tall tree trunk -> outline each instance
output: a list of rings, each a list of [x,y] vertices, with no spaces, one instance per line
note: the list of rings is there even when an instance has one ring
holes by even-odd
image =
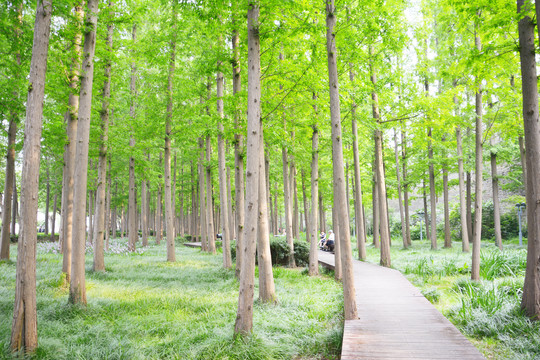
[[[240,276],[240,270],[242,267],[242,257],[244,226],[244,167],[243,162],[244,158],[243,151],[243,137],[241,129],[240,118],[241,112],[238,99],[235,103],[234,119],[235,121],[235,181],[236,230],[236,263],[235,274],[238,279]],[[241,90],[241,72],[239,60],[239,39],[238,30],[235,26],[233,30],[232,42],[233,54],[233,96],[237,99]]]
[[[452,244],[450,230],[450,221],[449,198],[448,175],[448,170],[446,162],[446,153],[443,162],[442,168],[443,174],[443,191],[444,213],[444,248],[451,248]]]
[[[402,125],[401,132],[402,156],[402,160],[403,182],[403,194],[404,210],[406,229],[406,237],[408,246],[412,245],[411,239],[410,226],[409,201],[408,189],[407,170],[406,133],[403,127],[403,122]]]
[[[68,110],[63,117],[66,124],[66,129],[67,141],[64,147],[64,160],[61,207],[62,217],[62,240],[61,238],[63,258],[62,272],[64,275],[66,283],[70,283],[71,275],[72,249],[73,227],[73,209],[75,158],[76,154],[79,104],[79,95],[77,92],[79,85],[79,75],[81,64],[81,54],[82,34],[81,30],[84,13],[82,2],[78,2],[74,7],[75,19],[77,25],[77,29],[72,43],[75,55],[72,61],[69,83],[70,92],[68,100]]]
[[[178,0],[172,0],[172,38],[170,42],[170,55],[167,88],[167,110],[165,126],[164,168],[165,208],[166,241],[167,245],[167,261],[172,262],[176,261],[175,250],[174,210],[172,206],[172,196],[174,196],[171,187],[171,133],[173,106],[173,81],[175,69],[176,45],[177,17],[177,12]]]
[[[273,277],[272,262],[270,248],[270,243],[268,221],[268,200],[266,182],[266,166],[264,152],[263,128],[262,121],[259,121],[260,126],[259,131],[260,136],[259,155],[259,202],[258,207],[259,211],[258,222],[257,250],[259,275],[259,300],[264,303],[276,303],[277,299],[275,291],[275,286]]]
[[[93,209],[94,201],[94,191],[89,189],[88,194],[88,198],[87,219],[88,219],[86,243],[88,243],[92,244],[93,236],[93,213],[94,207]],[[92,161],[90,161],[89,164],[92,169]]]
[[[406,248],[408,247],[406,228],[405,221],[406,223],[403,205],[402,194],[401,187],[402,189],[400,174],[399,157],[398,148],[397,131],[398,130],[394,129],[394,136],[395,152],[396,172],[397,182],[398,196],[398,200],[400,215],[401,225],[401,229],[403,241],[403,247]]]
[[[218,123],[218,168],[220,204],[222,244],[223,256],[223,267],[228,269],[232,268],[232,260],[230,247],[231,235],[229,219],[229,203],[227,181],[227,169],[225,155],[225,142],[223,138],[224,129],[222,121],[224,115],[223,102],[224,82],[223,73],[218,70],[217,77],[217,110],[219,118]],[[221,66],[220,62],[217,66]],[[265,227],[269,227],[267,223]]]
[[[436,227],[437,223],[436,218],[436,199],[435,184],[434,161],[433,156],[432,133],[432,128],[429,126],[427,135],[428,139],[428,146],[429,168],[429,179],[430,201],[430,233],[431,249],[433,250],[437,249],[437,231]]]
[[[51,234],[50,241],[55,241],[55,234],[56,218],[57,206],[58,194],[55,192],[53,200],[53,209],[51,227]]]
[[[16,174],[14,174],[13,188],[13,192],[12,199],[13,200],[12,205],[11,226],[11,234],[13,235],[17,235],[16,228],[17,221],[18,219],[19,209],[18,202],[18,198],[17,181]]]
[[[311,180],[311,220],[310,245],[309,268],[308,272],[310,276],[314,276],[318,275],[318,244],[319,240],[318,231],[318,223],[319,213],[317,203],[319,194],[318,185],[318,174],[319,130],[316,122],[312,126],[312,135]],[[315,118],[319,117],[316,105],[314,105]],[[317,99],[315,92],[313,95],[313,100]]]
[[[475,220],[472,257],[471,276],[471,280],[480,280],[480,253],[481,241],[482,225],[483,171],[483,153],[482,136],[483,132],[482,115],[482,87],[481,83],[477,78],[478,84],[478,89],[475,94],[476,122],[476,131],[475,135],[476,141],[475,191],[476,195],[475,204]],[[480,38],[477,34],[475,37],[475,45],[478,51],[481,51],[481,43]]]
[[[383,135],[381,130],[378,127],[375,131],[375,169],[377,181],[377,190],[379,218],[380,238],[381,247],[380,258],[380,263],[382,266],[391,267],[390,250],[390,237],[386,189],[384,163],[383,154]],[[378,101],[378,95],[374,89],[372,92],[372,107],[373,117],[380,127],[380,119]],[[370,69],[372,85],[375,87],[377,81],[372,59],[370,59]],[[370,56],[372,53],[372,49],[370,46]]]
[[[209,253],[215,254],[216,252],[215,236],[216,236],[214,224],[213,201],[212,177],[210,161],[211,161],[211,145],[210,136],[211,135],[207,134],[206,139],[206,208],[207,212],[206,217],[208,249]]]
[[[310,228],[311,224],[308,220],[309,216],[309,212],[308,201],[306,193],[306,187],[305,182],[306,182],[305,178],[306,178],[304,169],[302,169],[301,172],[302,194],[303,199],[303,203],[305,218],[305,227],[306,241],[309,242],[309,237],[311,233]]]
[[[162,220],[162,191],[161,182],[159,182],[157,186],[156,201],[156,206],[154,220],[154,231],[156,244],[159,245],[163,237]],[[160,160],[162,155],[160,154]],[[161,167],[161,160],[160,165]]]
[[[524,144],[524,140],[523,136],[519,136],[518,138],[520,151],[520,157],[522,169],[523,178],[523,182],[525,191],[526,193],[527,185],[527,177],[526,156],[526,152]]]
[[[109,244],[112,228],[112,223],[111,204],[112,200],[111,193],[112,184],[111,169],[111,161],[109,157],[109,164],[108,162],[109,170],[107,176],[107,190],[106,199],[105,222],[105,249],[107,252],[109,248]]]
[[[49,220],[50,200],[50,179],[48,159],[46,159],[47,164],[46,175],[46,199],[45,220],[45,235],[49,235]]]
[[[107,148],[109,121],[109,110],[111,79],[111,60],[113,48],[113,27],[112,18],[107,25],[107,36],[106,40],[107,54],[104,71],[105,77],[102,94],[101,125],[100,144],[98,166],[98,179],[96,199],[95,222],[94,238],[93,240],[94,248],[93,271],[105,271],[104,256],[104,237],[107,230],[105,218],[107,213],[106,208],[107,167],[108,146]],[[112,0],[108,0],[108,6],[109,16],[112,16]]]
[[[458,125],[456,128],[457,151],[458,163],[459,191],[460,203],[461,237],[462,235],[462,252],[469,252],[469,230],[468,230],[470,223],[467,218],[467,201],[465,197],[465,187],[464,178],[463,161],[462,144],[461,133],[461,129]]]
[[[540,316],[540,275],[539,271],[540,247],[539,241],[540,231],[539,211],[540,207],[540,141],[539,137],[540,131],[537,80],[534,37],[534,22],[526,15],[519,22],[518,26],[519,32],[521,69],[522,77],[523,112],[527,165],[527,185],[526,189],[527,201],[528,235],[527,264],[521,306],[529,317],[536,319]],[[523,8],[524,12],[528,10],[523,0],[517,0],[518,14]]]
[[[376,248],[380,248],[379,235],[379,227],[380,229],[379,222],[379,206],[377,178],[377,172],[375,171],[373,172],[372,198],[373,220],[372,219],[373,235],[373,246]],[[373,163],[373,169],[375,169],[375,163]]]
[[[283,171],[284,201],[285,229],[286,235],[286,240],[289,247],[288,265],[291,267],[296,267],[294,256],[294,247],[292,229],[293,228],[292,224],[291,193],[289,176],[288,155],[287,147],[283,145],[282,152]],[[284,127],[286,122],[284,117]]]
[[[6,174],[4,188],[4,194],[2,212],[1,246],[0,251],[0,260],[9,260],[10,234],[10,230],[14,192],[15,174],[15,147],[17,128],[17,115],[13,112],[10,120],[8,134],[8,140],[6,162]]]
[[[10,348],[13,351],[33,352],[37,347],[36,267],[36,254],[39,166],[40,158],[40,144],[41,136],[44,93],[52,6],[49,0],[38,1],[37,6],[29,81],[28,94],[26,103],[25,138],[23,150],[23,161],[21,185],[21,226],[18,244],[15,291],[15,297]]]
[[[142,232],[141,230],[142,246],[144,247],[148,246],[148,198],[147,181],[143,178],[141,185],[141,224]]]
[[[244,336],[251,333],[253,326],[253,306],[256,239],[258,233],[259,191],[259,185],[260,181],[259,170],[261,166],[259,150],[260,142],[260,128],[261,110],[260,105],[261,93],[260,86],[259,19],[259,8],[257,2],[249,2],[247,15],[248,23],[248,92],[247,131],[246,196],[244,238],[242,251],[244,255],[241,269],[238,308],[234,331],[236,335]]]
[[[201,245],[202,251],[208,252],[208,249],[206,219],[207,215],[206,211],[205,192],[205,186],[204,157],[204,141],[202,137],[199,137],[198,141],[199,143],[199,162],[198,166],[199,180],[199,197],[200,219],[199,223],[200,225],[200,235]]]
[[[136,203],[135,162],[133,152],[135,152],[135,139],[133,133],[134,131],[132,127],[132,132],[129,143],[131,154],[129,160],[129,184],[128,207],[128,218],[129,222],[128,237],[128,247],[131,252],[135,251],[136,245],[138,239],[137,226],[137,207]],[[133,57],[131,67],[131,71],[130,92],[131,96],[130,111],[130,117],[134,123],[135,120],[135,99],[137,95],[136,84],[137,70],[135,60]],[[136,41],[137,24],[135,22],[132,28],[132,55],[134,52],[135,45]]]
[[[497,169],[497,154],[492,150],[490,154],[491,169],[492,175],[493,207],[494,205],[494,220],[495,242],[496,245],[501,251],[503,247],[502,243],[501,224],[500,208],[499,193],[498,174]]]
[[[73,304],[86,304],[85,267],[85,222],[88,163],[88,157],[91,111],[93,72],[93,62],[95,49],[98,5],[98,0],[88,0],[85,25],[82,71],[81,73],[80,102],[78,117],[76,158],[74,176],[74,193],[72,253],[71,277],[70,281],[69,302]]]
[[[358,134],[356,116],[356,103],[353,103],[351,110],[352,124],[353,146],[354,172],[354,189],[355,219],[358,253],[359,260],[365,260],[367,255],[366,254],[365,222],[362,210],[363,205],[362,198],[360,167],[359,159],[358,138]],[[354,75],[352,71],[350,71],[350,78],[352,83],[354,80]]]
[[[334,205],[332,209],[332,226],[335,238],[334,252],[335,254],[335,261],[334,276],[337,281],[341,281],[343,277],[343,271],[341,255],[341,245],[339,240],[340,238],[340,231],[339,226],[340,224],[336,217],[337,215],[335,197],[334,200]]]
[[[428,209],[427,205],[427,201],[426,188],[425,180],[424,178],[422,179],[423,195],[424,219],[425,225],[426,238],[430,238],[430,221]]]
[[[340,106],[337,65],[337,54],[334,28],[337,22],[335,11],[334,0],[326,0],[326,18],[327,34],[326,32],[329,81],[331,122],[332,124],[332,159],[333,163],[334,203],[337,205],[336,214],[338,221],[339,235],[334,242],[339,243],[343,276],[344,311],[346,320],[356,319],[357,315],[356,298],[355,293],[352,252],[350,238],[350,224],[346,206],[344,206],[345,199],[344,166]]]

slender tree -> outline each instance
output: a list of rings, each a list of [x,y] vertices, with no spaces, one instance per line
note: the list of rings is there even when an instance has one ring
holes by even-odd
[[[38,192],[40,149],[45,81],[49,40],[52,5],[50,0],[38,0],[37,5],[29,80],[25,126],[25,138],[23,152],[23,162],[21,184],[21,225],[18,248],[16,274],[15,297],[10,347],[12,351],[18,351],[23,349],[27,352],[33,352],[38,346],[37,330],[36,277],[36,260]]]
[[[355,296],[353,265],[350,237],[349,219],[346,206],[344,203],[346,197],[345,192],[344,173],[340,105],[337,66],[337,55],[334,29],[337,21],[334,0],[326,0],[326,23],[327,31],[326,35],[327,45],[330,99],[330,105],[332,129],[332,149],[334,194],[339,230],[339,238],[335,238],[339,244],[341,252],[341,259],[343,275],[344,308],[345,312],[345,319],[349,320],[357,318],[357,312]]]
[[[73,304],[86,304],[85,267],[85,245],[86,233],[85,228],[88,161],[92,90],[94,63],[98,6],[98,0],[88,0],[87,7],[84,35],[83,61],[82,65],[80,99],[78,117],[76,157],[74,176],[74,199],[73,222],[72,274],[70,281],[69,302]]]

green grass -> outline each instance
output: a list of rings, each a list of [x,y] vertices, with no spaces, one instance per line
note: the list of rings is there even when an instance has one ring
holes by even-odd
[[[391,247],[392,266],[402,272],[411,282],[417,286],[428,299],[463,332],[488,359],[540,359],[540,322],[533,322],[522,313],[520,306],[526,263],[526,239],[523,247],[518,246],[517,241],[505,242],[503,253],[490,242],[482,243],[480,272],[481,282],[470,281],[471,253],[461,253],[461,243],[455,241],[451,249],[430,250],[430,243],[415,241],[409,249],[401,248],[401,240],[394,240],[395,245]],[[379,250],[368,244],[367,248],[368,262],[379,263]]]
[[[37,251],[37,290],[39,348],[33,358],[42,359],[331,359],[338,358],[341,348],[343,303],[341,286],[328,276],[309,278],[299,269],[274,268],[274,273],[278,305],[267,305],[254,301],[254,334],[246,339],[233,339],[233,331],[238,299],[238,284],[233,271],[222,268],[220,255],[203,254],[197,249],[177,246],[177,262],[167,264],[165,244],[158,246],[152,245],[142,254],[106,254],[106,273],[91,272],[91,254],[87,253],[86,265],[88,305],[84,308],[67,305],[68,288],[62,286],[60,275],[62,255]],[[15,262],[0,263],[0,358],[12,358],[8,351],[14,298],[15,276]],[[12,260],[16,255],[16,246],[12,246]]]

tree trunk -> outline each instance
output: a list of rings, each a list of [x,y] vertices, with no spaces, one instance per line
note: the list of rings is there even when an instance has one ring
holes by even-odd
[[[109,247],[110,236],[112,228],[112,223],[111,204],[112,200],[111,193],[112,182],[111,171],[111,161],[109,157],[109,164],[108,162],[109,170],[107,176],[107,190],[106,199],[105,222],[105,250],[108,251]]]
[[[51,234],[50,241],[55,241],[55,232],[56,218],[57,206],[58,194],[56,193],[54,194],[53,203],[53,209],[51,227]]]
[[[207,134],[206,139],[206,209],[207,213],[206,215],[208,250],[210,253],[215,254],[216,252],[215,236],[216,236],[214,224],[213,201],[212,177],[210,161],[211,161],[211,145],[210,136],[211,135]]]
[[[104,256],[104,237],[107,230],[105,218],[107,213],[106,206],[107,168],[108,145],[107,147],[109,123],[109,110],[111,79],[111,60],[113,48],[113,25],[111,19],[107,26],[107,33],[106,44],[107,52],[104,71],[105,77],[102,94],[101,125],[100,144],[98,166],[98,179],[96,199],[95,221],[94,240],[93,238],[94,248],[93,271],[105,271]],[[108,0],[108,7],[109,13],[112,9],[112,0]]]
[[[539,136],[540,132],[538,99],[537,78],[535,56],[534,31],[534,22],[526,15],[519,22],[518,26],[519,32],[521,69],[522,77],[523,111],[527,165],[527,202],[528,236],[527,263],[521,306],[529,317],[536,319],[540,316],[540,275],[539,271],[540,247],[539,241],[540,229],[539,213],[540,207],[540,141]],[[518,14],[525,5],[523,0],[518,0]]]
[[[283,172],[284,200],[285,229],[286,235],[286,240],[289,247],[289,251],[288,264],[291,268],[296,266],[294,256],[294,247],[292,229],[293,228],[292,223],[291,194],[289,177],[288,170],[289,169],[288,162],[288,152],[286,146],[283,146],[282,151]],[[285,118],[284,120],[284,127],[285,125]]]
[[[456,128],[457,151],[458,163],[459,191],[460,203],[461,237],[462,235],[462,252],[469,252],[469,231],[468,229],[470,224],[467,218],[467,201],[465,195],[465,187],[464,178],[463,161],[462,144],[461,133],[461,129],[458,125]]]
[[[494,220],[495,242],[496,245],[501,251],[503,247],[502,243],[501,226],[500,208],[499,193],[499,189],[497,167],[497,154],[492,150],[490,154],[491,169],[492,175],[493,207],[494,205]],[[492,142],[492,146],[494,145]]]
[[[318,215],[319,211],[317,204],[319,194],[318,185],[318,158],[319,148],[318,144],[319,140],[319,132],[317,123],[312,124],[312,135],[311,180],[311,220],[310,245],[309,268],[309,276],[315,276],[319,274],[318,267],[319,267],[318,260],[318,244],[319,240],[318,231]],[[317,109],[315,104],[314,107],[315,116],[317,119]],[[313,98],[315,101],[316,95],[314,92]]]
[[[40,157],[40,144],[42,129],[42,121],[45,81],[52,5],[48,0],[38,1],[37,6],[29,80],[28,94],[26,104],[25,137],[23,152],[23,158],[21,188],[21,226],[19,239],[16,271],[15,298],[10,348],[13,352],[23,350],[29,354],[37,348],[36,266],[36,253],[39,167]]]
[[[354,283],[353,263],[350,236],[350,225],[346,207],[344,203],[346,199],[345,193],[343,148],[342,141],[341,120],[337,65],[337,54],[334,28],[337,22],[335,11],[334,0],[326,0],[326,18],[327,34],[326,32],[329,81],[331,122],[332,124],[332,151],[334,194],[334,203],[337,205],[336,214],[338,220],[339,236],[335,239],[336,245],[339,241],[343,278],[344,310],[346,320],[357,319],[357,313]]]
[[[225,155],[225,142],[223,138],[224,129],[222,121],[224,114],[223,104],[224,82],[223,73],[218,70],[217,77],[217,112],[219,117],[218,122],[218,166],[219,188],[221,216],[221,225],[223,260],[223,267],[227,269],[232,268],[232,260],[230,247],[231,235],[229,219],[229,203],[227,181],[227,169]],[[220,62],[217,66],[221,66]],[[268,227],[267,222],[265,227]]]
[[[238,308],[234,331],[236,335],[246,336],[251,333],[253,326],[253,305],[256,238],[258,233],[259,191],[260,176],[259,178],[260,160],[259,148],[260,144],[260,124],[261,114],[260,101],[261,95],[260,86],[259,19],[259,8],[256,2],[248,2],[248,86],[247,137],[246,190],[245,222],[243,246],[242,251],[244,255],[241,269]]]
[[[147,184],[146,179],[143,178],[141,185],[141,224],[142,232],[141,230],[142,246],[144,247],[148,246],[148,203]]]
[[[473,280],[480,280],[479,272],[480,270],[480,252],[481,242],[482,224],[483,170],[483,153],[482,136],[483,132],[482,125],[482,86],[480,82],[475,95],[476,111],[476,131],[475,135],[476,141],[476,155],[475,178],[476,187],[475,190],[476,195],[475,204],[475,220],[472,257],[471,278]],[[475,44],[478,51],[481,51],[481,44],[479,36],[475,35]]]
[[[207,231],[206,222],[207,212],[206,214],[205,190],[205,186],[204,157],[204,141],[202,137],[199,137],[198,141],[199,143],[199,162],[198,166],[199,178],[199,197],[200,219],[199,223],[200,225],[200,235],[201,245],[202,251],[208,252]]]
[[[173,106],[173,81],[175,69],[176,45],[177,17],[177,10],[178,0],[172,0],[172,38],[170,42],[170,55],[167,88],[167,110],[165,126],[164,168],[165,206],[165,220],[166,232],[167,254],[167,261],[172,262],[176,261],[175,250],[175,238],[174,215],[174,210],[172,204],[172,198],[174,194],[171,187],[171,133]]]
[[[354,171],[354,194],[355,198],[354,200],[356,232],[358,251],[358,256],[360,260],[365,260],[367,255],[366,254],[365,222],[362,210],[363,205],[362,196],[361,181],[358,144],[358,134],[356,116],[356,103],[353,103],[351,109],[352,125],[353,147]],[[351,82],[354,82],[354,75],[351,70],[350,75]]]
[[[400,213],[401,225],[401,229],[403,241],[403,247],[406,248],[408,247],[406,228],[405,222],[405,217],[403,205],[401,186],[400,172],[399,159],[398,150],[397,131],[398,130],[394,129],[394,137],[395,151],[396,173],[397,181],[398,197],[399,209]]]
[[[45,235],[49,235],[49,219],[50,199],[50,179],[48,159],[46,159],[47,164],[45,165],[47,166],[46,173],[46,200],[45,219]]]
[[[526,193],[527,185],[527,177],[526,156],[526,152],[524,144],[524,140],[523,136],[519,136],[518,140],[519,142],[520,154],[521,166],[522,166],[523,182],[525,191]]]
[[[260,126],[259,131],[260,137],[259,144],[259,202],[258,206],[259,212],[258,225],[257,248],[259,276],[259,300],[263,303],[277,303],[273,275],[268,222],[268,200],[266,182],[266,166],[264,152],[264,145],[262,121],[259,121]]]
[[[452,244],[450,230],[450,221],[449,198],[448,175],[448,171],[446,161],[446,154],[443,164],[443,191],[444,213],[444,248],[451,248]]]
[[[232,42],[233,54],[233,96],[236,98],[234,115],[235,125],[235,186],[236,228],[236,263],[235,274],[238,279],[240,276],[240,271],[242,267],[242,256],[244,227],[244,171],[243,138],[240,121],[241,111],[239,104],[238,94],[241,90],[241,72],[239,60],[239,39],[238,30],[235,26],[233,30]]]
[[[83,60],[80,90],[80,103],[78,117],[76,158],[74,176],[74,192],[72,256],[69,302],[73,304],[86,304],[85,269],[85,222],[88,163],[88,157],[91,111],[93,72],[93,63],[95,48],[98,5],[98,0],[89,0],[87,4],[86,21],[85,19],[86,28],[84,36]]]
[[[412,245],[411,240],[410,225],[409,202],[408,190],[407,169],[407,163],[406,140],[406,134],[402,124],[401,134],[402,154],[402,160],[403,182],[403,194],[404,210],[406,229],[406,237],[408,246]]]
[[[86,228],[87,229],[86,243],[88,243],[92,244],[93,236],[93,215],[94,195],[94,191],[89,189],[88,194],[88,204],[87,213],[88,223]],[[92,166],[92,162],[91,160],[89,164],[91,168]]]
[[[430,238],[430,225],[428,209],[427,205],[427,201],[426,188],[425,179],[422,179],[423,193],[423,197],[424,217],[426,237],[426,238]]]
[[[326,220],[326,215],[324,205],[323,193],[319,192],[319,222],[321,231],[327,233]],[[319,171],[317,178],[320,178],[320,173]]]
[[[339,223],[336,217],[337,216],[336,212],[336,202],[334,197],[334,206],[332,209],[332,225],[333,231],[335,238],[334,252],[335,256],[335,261],[334,276],[337,281],[341,281],[343,277],[343,270],[341,256],[341,245],[339,240],[340,238]]]
[[[135,251],[136,245],[138,239],[137,228],[137,222],[136,218],[137,210],[135,188],[135,161],[133,153],[135,150],[135,140],[133,134],[134,130],[132,126],[132,132],[129,143],[131,154],[129,160],[129,184],[128,207],[128,218],[129,222],[128,237],[128,247],[131,252]],[[135,60],[133,57],[131,67],[131,71],[130,92],[131,96],[130,109],[130,117],[134,123],[135,120],[135,99],[137,95],[136,84],[137,70]],[[134,22],[132,29],[132,44],[133,48],[131,51],[133,55],[136,42],[137,24]]]
[[[378,190],[377,171],[374,171],[373,174],[372,198],[373,220],[372,219],[373,234],[373,246],[376,248],[380,248],[379,236],[380,222],[380,214],[378,210],[379,208],[379,201]],[[376,164],[374,161],[373,168],[374,169],[376,168]]]
[[[69,81],[70,94],[68,100],[68,110],[63,117],[66,124],[66,129],[67,141],[64,147],[64,160],[61,207],[62,217],[61,223],[62,227],[62,240],[61,238],[63,258],[62,273],[64,274],[66,283],[70,283],[71,275],[72,249],[73,227],[73,214],[74,178],[77,137],[79,102],[79,95],[77,91],[79,84],[79,75],[81,64],[81,52],[82,36],[81,29],[84,13],[82,2],[78,2],[74,8],[75,18],[78,25],[76,33],[72,43],[75,56],[72,60],[71,71]]]
[[[303,203],[305,218],[305,227],[306,241],[309,242],[309,237],[311,233],[310,227],[311,225],[308,220],[309,215],[308,201],[306,193],[305,177],[306,178],[304,169],[301,170],[302,193],[303,199]]]
[[[10,230],[14,192],[15,174],[15,160],[16,154],[15,150],[17,127],[17,114],[13,112],[9,124],[6,163],[6,172],[2,213],[1,245],[0,252],[0,260],[8,260],[10,256],[9,250],[10,246]]]
[[[12,206],[11,227],[11,234],[13,235],[17,235],[16,230],[16,226],[19,212],[18,199],[17,181],[16,174],[14,176],[12,201],[13,199]]]
[[[436,202],[435,181],[433,152],[432,137],[432,128],[429,126],[427,135],[428,139],[428,147],[429,169],[429,178],[430,200],[430,231],[431,249],[436,251],[437,247],[437,231],[436,227],[437,223],[436,218]],[[426,92],[427,90],[427,86],[426,84]]]

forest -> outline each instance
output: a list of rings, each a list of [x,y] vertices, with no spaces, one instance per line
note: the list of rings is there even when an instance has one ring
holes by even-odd
[[[489,359],[534,359],[540,357],[540,132],[537,79],[537,63],[540,5],[530,1],[486,0],[326,0],[322,1],[200,0],[9,0],[0,2],[0,310],[0,359],[16,356],[45,359],[340,359],[344,322],[358,318],[354,263],[360,261],[398,270]],[[335,270],[320,268],[320,235],[335,233]]]

